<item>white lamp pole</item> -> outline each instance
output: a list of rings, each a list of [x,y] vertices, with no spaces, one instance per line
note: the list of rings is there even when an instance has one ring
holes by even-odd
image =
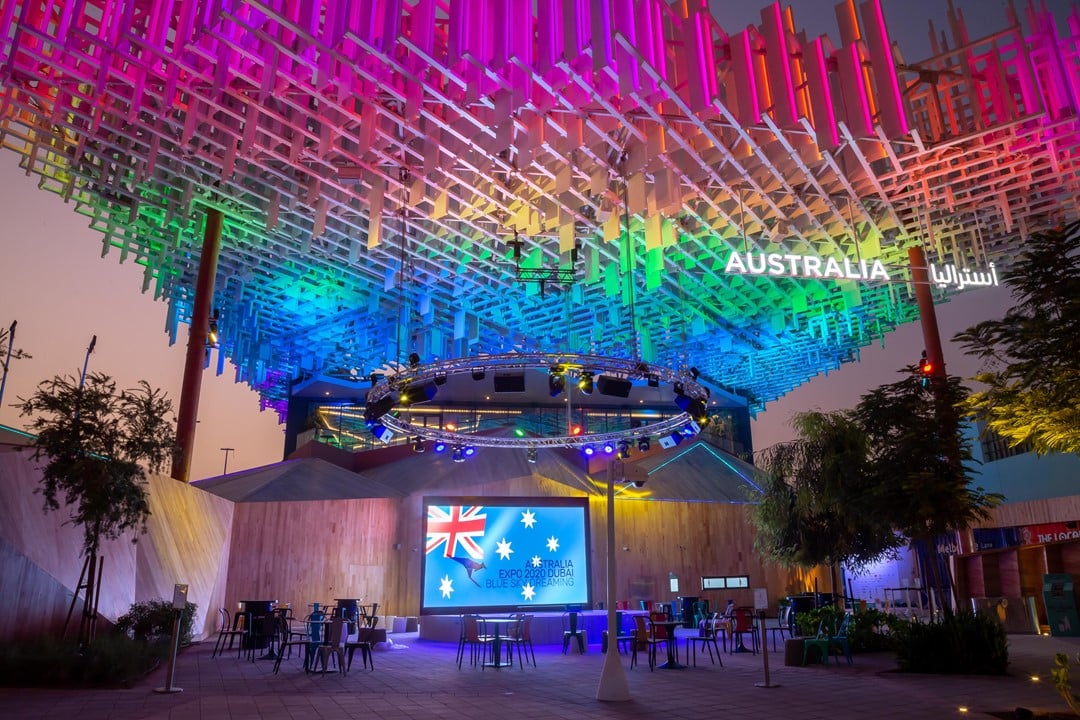
[[[619,657],[617,636],[619,631],[616,622],[616,565],[615,542],[614,487],[615,461],[609,461],[607,472],[607,581],[606,586],[607,628],[608,642],[597,695],[597,700],[611,702],[623,702],[631,699],[625,672]]]

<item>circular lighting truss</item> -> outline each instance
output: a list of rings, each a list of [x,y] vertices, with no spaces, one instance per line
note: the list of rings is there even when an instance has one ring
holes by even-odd
[[[553,353],[511,353],[470,358],[456,358],[423,365],[406,367],[375,384],[368,393],[366,419],[369,423],[376,422],[398,434],[427,439],[453,447],[490,447],[531,449],[568,447],[573,448],[610,443],[617,448],[621,442],[639,441],[643,438],[681,432],[691,426],[693,435],[698,431],[697,418],[690,411],[696,404],[703,413],[709,392],[696,381],[696,371],[679,371],[640,361],[583,354]],[[440,383],[450,376],[463,375],[482,377],[485,372],[499,370],[556,370],[565,377],[567,373],[593,378],[601,375],[626,381],[646,380],[650,386],[671,385],[675,391],[677,405],[687,407],[672,417],[649,424],[619,431],[595,434],[533,437],[499,437],[437,429],[413,424],[393,415],[390,411],[413,388],[421,388],[429,382]]]

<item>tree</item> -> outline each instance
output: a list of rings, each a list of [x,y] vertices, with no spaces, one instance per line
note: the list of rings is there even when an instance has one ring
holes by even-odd
[[[145,529],[150,510],[145,486],[146,471],[159,472],[173,459],[177,446],[172,418],[172,404],[163,393],[143,381],[135,388],[118,392],[112,378],[102,373],[90,373],[82,383],[69,376],[41,382],[30,399],[19,398],[21,415],[33,417],[29,429],[36,434],[34,458],[46,458],[41,487],[46,512],[59,509],[62,497],[70,511],[68,522],[84,529],[83,553],[89,570],[80,643],[92,642],[95,616],[92,600],[96,595],[95,567],[102,539],[115,539],[128,530],[137,530],[133,543]]]
[[[868,448],[864,432],[849,412],[815,412],[796,414],[792,424],[799,434],[798,440],[775,445],[758,454],[757,465],[765,471],[764,485],[751,514],[757,529],[754,549],[784,566],[809,568],[828,564],[833,572],[833,589],[835,593],[835,566],[840,562],[857,569],[903,546],[903,541],[874,504],[875,490],[872,477],[867,473]]]
[[[964,407],[1013,445],[1029,442],[1038,454],[1053,452],[1080,453],[1080,398],[1074,390],[1080,383],[1080,223],[1074,223],[1030,236],[1011,268],[1003,274],[1004,283],[1011,289],[1015,304],[1002,319],[983,321],[953,336],[967,354],[982,358],[985,367],[974,378],[986,387],[971,394]]]
[[[1002,496],[971,485],[968,468],[972,459],[969,439],[960,432],[959,412],[969,393],[957,377],[935,376],[927,388],[917,367],[911,366],[902,371],[903,379],[880,387],[862,396],[852,415],[866,435],[869,450],[867,471],[875,488],[873,502],[886,516],[894,529],[936,553],[934,540],[942,533],[966,528],[974,521],[988,518],[990,509],[1001,501]],[[938,579],[931,575],[929,584],[940,587]],[[937,573],[940,562],[927,570]]]

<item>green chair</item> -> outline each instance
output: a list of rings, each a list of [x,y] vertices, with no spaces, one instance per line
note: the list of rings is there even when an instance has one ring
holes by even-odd
[[[810,658],[810,650],[814,648],[818,650],[821,664],[828,665],[831,643],[830,630],[825,621],[823,619],[819,624],[816,637],[808,637],[804,639],[804,650],[802,664],[805,666]]]

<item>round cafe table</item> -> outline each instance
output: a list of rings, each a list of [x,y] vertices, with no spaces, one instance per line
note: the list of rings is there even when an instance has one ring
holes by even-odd
[[[501,635],[501,627],[518,624],[520,619],[516,618],[503,617],[501,618],[483,618],[479,623],[485,628],[484,632],[486,635],[486,628],[489,624],[494,628],[493,645],[493,660],[489,663],[485,663],[485,667],[493,667],[498,668],[513,665],[512,654],[508,660],[502,661],[501,652],[502,641],[505,636]]]
[[[658,665],[658,669],[666,669],[677,670],[686,669],[687,666],[679,663],[675,655],[675,647],[676,643],[675,628],[681,626],[682,622],[678,620],[668,620],[664,621],[649,621],[653,627],[663,627],[667,628],[668,641],[667,644],[667,660],[664,664]]]

